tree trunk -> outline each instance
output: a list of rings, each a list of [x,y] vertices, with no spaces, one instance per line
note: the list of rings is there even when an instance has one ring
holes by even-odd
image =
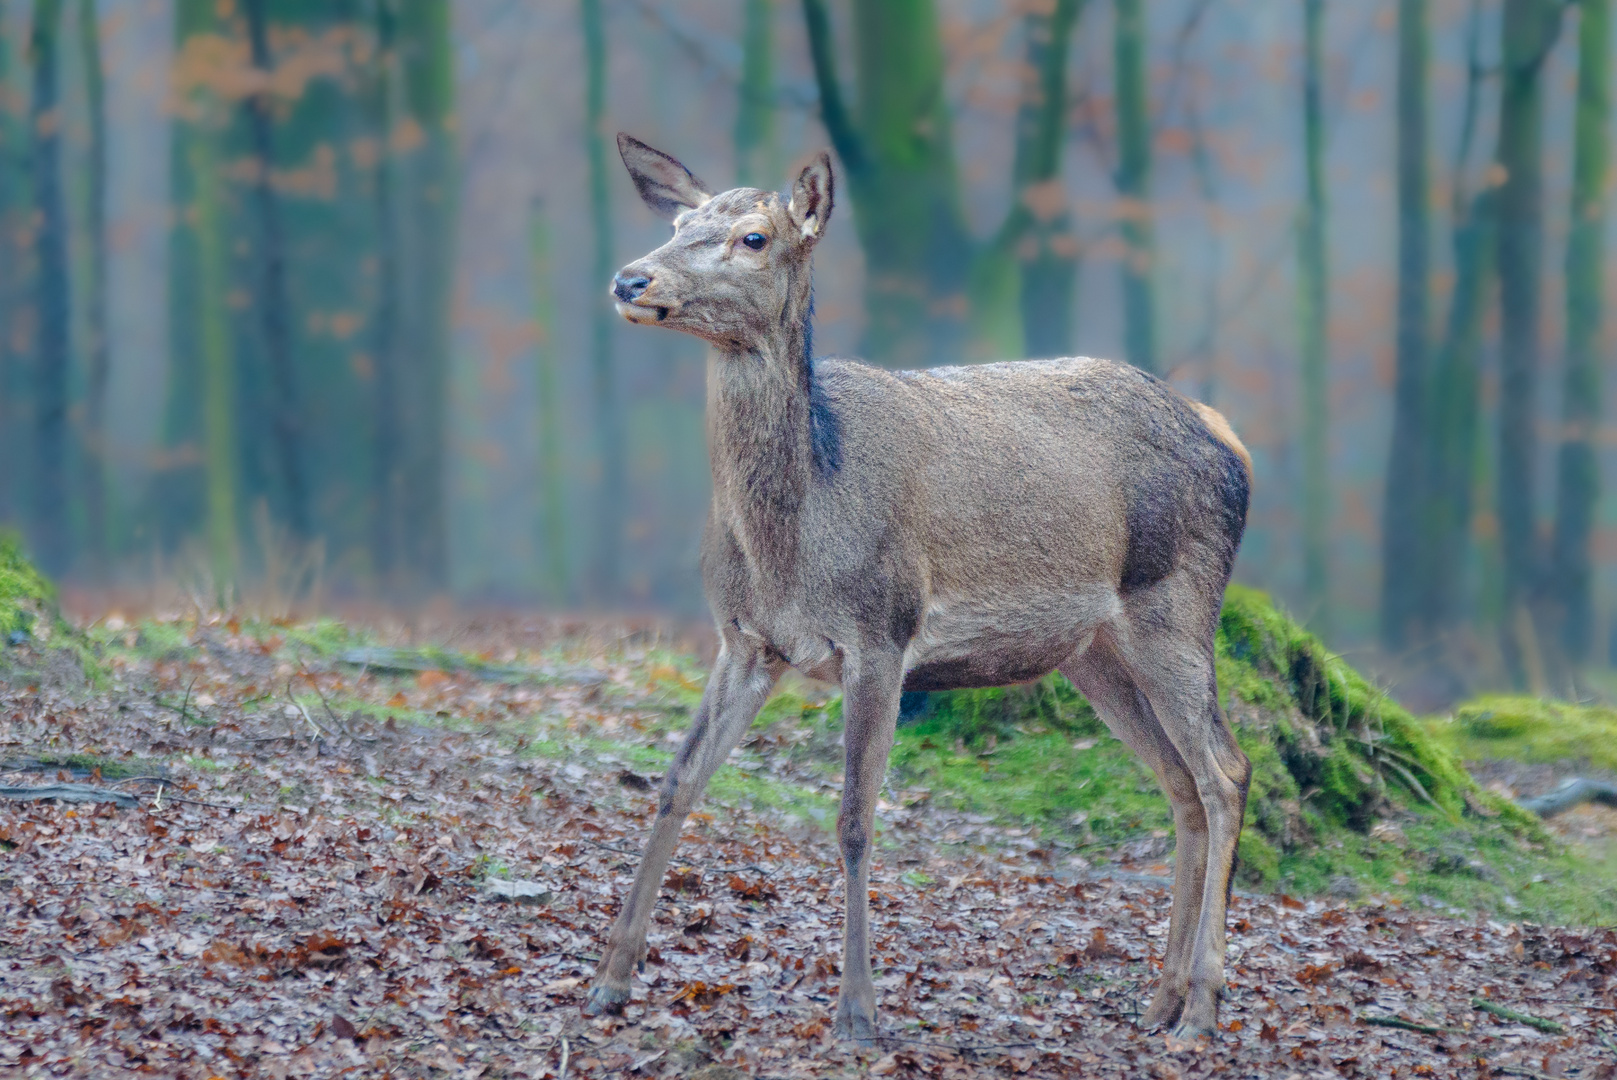
[[[407,194],[400,205],[413,236],[409,260],[401,260],[400,271],[411,276],[411,285],[405,290],[413,315],[406,343],[409,359],[401,392],[404,402],[405,471],[403,517],[407,559],[420,585],[439,590],[449,583],[448,524],[446,504],[450,326],[454,261],[455,178],[453,41],[449,0],[414,0],[398,7],[397,24],[405,104],[426,137],[408,171]]]
[[[773,0],[744,0],[742,69],[734,134],[737,185],[773,188],[780,184],[782,178],[775,175],[774,121]]]
[[[57,575],[71,564],[66,466],[67,461],[71,302],[68,260],[68,231],[61,174],[61,117],[59,97],[58,44],[61,15],[61,0],[35,0],[31,33],[32,91],[30,110],[33,192],[38,223],[36,296],[38,331],[35,370],[35,419],[34,544],[41,569]]]
[[[1298,233],[1302,328],[1302,401],[1304,593],[1311,624],[1322,631],[1329,625],[1328,586],[1329,481],[1327,468],[1328,426],[1327,328],[1328,324],[1328,258],[1325,226],[1327,209],[1323,159],[1322,60],[1324,0],[1304,0],[1305,32],[1303,96],[1306,196]]]
[[[396,48],[396,19],[391,0],[376,0],[373,22],[377,48],[373,78],[373,123],[379,145],[373,177],[376,230],[377,288],[372,330],[376,364],[372,406],[374,430],[371,484],[373,508],[371,554],[377,581],[385,588],[398,588],[400,541],[408,528],[403,513],[406,462],[400,412],[399,273],[397,234],[400,227],[395,206],[397,181],[393,151]]]
[[[944,84],[944,64],[933,0],[854,0],[853,9],[856,64],[860,93],[857,124],[843,103],[833,55],[833,42],[825,0],[802,0],[811,53],[821,97],[821,116],[843,165],[865,261],[866,354],[874,361],[903,368],[950,363],[962,357],[972,316],[973,260],[977,253],[962,216]]]
[[[1026,87],[1018,117],[1014,180],[1016,199],[1006,226],[1016,234],[1015,245],[1020,271],[1020,309],[1024,355],[1032,357],[1069,356],[1072,349],[1074,289],[1080,254],[1060,177],[1066,129],[1067,62],[1071,36],[1086,0],[1056,0],[1051,8],[1037,8],[1026,15]]]
[[[172,554],[190,537],[207,532],[208,508],[203,392],[202,317],[194,300],[202,289],[194,215],[198,209],[192,164],[197,145],[212,161],[224,156],[215,149],[222,136],[202,119],[211,111],[216,117],[223,107],[213,95],[191,88],[173,114],[169,152],[169,201],[175,212],[169,233],[167,272],[168,349],[161,451],[144,510],[163,549]],[[196,39],[219,30],[214,0],[176,0],[173,16],[175,56],[183,57]],[[222,193],[215,191],[217,201],[224,202]]]
[[[285,243],[279,195],[274,191],[271,174],[276,164],[273,121],[268,91],[261,91],[245,99],[254,163],[253,200],[258,229],[258,286],[256,299],[271,388],[270,417],[276,475],[277,514],[297,543],[310,539],[310,517],[301,446],[301,406],[291,347],[291,306],[288,292]],[[267,79],[272,69],[265,10],[267,0],[244,0],[251,60],[261,77]]]
[[[1157,370],[1154,291],[1154,233],[1150,200],[1151,126],[1149,114],[1144,0],[1115,0],[1114,65],[1118,159],[1116,186],[1120,196],[1124,250],[1122,277],[1125,355],[1129,362],[1149,372]]]
[[[607,285],[614,271],[612,221],[609,190],[605,118],[606,41],[600,0],[580,0],[586,65],[586,103],[585,136],[589,175],[591,221],[593,226],[591,365],[595,411],[596,455],[602,478],[596,493],[596,528],[590,577],[592,598],[599,603],[617,600],[620,581],[624,502],[626,496],[623,433],[617,391],[613,333],[616,321],[607,299]]]
[[[1542,162],[1543,66],[1559,32],[1561,0],[1505,0],[1501,28],[1501,102],[1496,163],[1503,178],[1497,194],[1497,262],[1500,285],[1502,335],[1497,500],[1503,568],[1504,613],[1501,642],[1510,679],[1517,688],[1527,688],[1535,643],[1529,611],[1542,584],[1536,529],[1533,473],[1538,447],[1535,433],[1542,249]]]
[[[86,553],[96,574],[106,575],[110,549],[108,516],[106,402],[110,368],[107,303],[108,260],[106,214],[107,190],[107,134],[104,72],[97,0],[80,0],[78,16],[89,128],[86,226],[90,258],[86,274],[86,413],[83,462],[83,493],[87,534]]]
[[[216,598],[224,603],[236,580],[238,547],[236,495],[237,442],[235,427],[236,393],[229,321],[225,294],[228,272],[219,207],[217,169],[207,142],[201,138],[190,141],[189,161],[195,198],[193,227],[199,287],[194,301],[199,333],[202,382],[203,457],[206,482],[207,537]]]
[[[1429,302],[1428,123],[1428,61],[1427,0],[1399,0],[1398,85],[1397,83],[1398,255],[1396,363],[1393,430],[1386,475],[1382,552],[1381,641],[1391,651],[1405,646],[1412,621],[1419,612],[1421,562],[1419,555],[1423,466],[1421,455],[1427,410],[1424,398],[1429,379],[1427,368]]]
[[[21,243],[22,223],[27,211],[26,172],[27,154],[24,130],[7,99],[0,101],[0,523],[11,523],[20,513],[22,479],[28,451],[22,438],[24,388],[20,385],[21,349],[18,339],[27,252]],[[11,85],[13,57],[7,22],[0,18],[0,86]]]
[[[1422,479],[1421,623],[1439,633],[1458,617],[1463,570],[1467,561],[1474,490],[1477,483],[1476,462],[1483,316],[1494,270],[1493,188],[1472,195],[1465,180],[1487,77],[1482,50],[1482,0],[1473,0],[1468,27],[1468,74],[1459,144],[1454,163],[1451,202],[1453,256],[1456,276],[1444,338],[1432,376]]]
[[[1567,350],[1563,406],[1563,435],[1558,458],[1556,516],[1552,551],[1552,600],[1560,623],[1559,643],[1573,669],[1587,663],[1593,636],[1593,609],[1591,583],[1591,536],[1599,489],[1595,444],[1600,418],[1600,347],[1603,286],[1603,247],[1610,110],[1609,64],[1611,19],[1611,0],[1581,0],[1578,78],[1570,233],[1566,258]]]
[[[535,199],[530,212],[530,250],[534,276],[536,322],[538,329],[536,380],[538,394],[540,501],[539,546],[547,570],[545,584],[548,599],[560,605],[572,599],[567,564],[566,533],[557,348],[555,344],[558,324],[552,277],[550,240],[541,204]]]

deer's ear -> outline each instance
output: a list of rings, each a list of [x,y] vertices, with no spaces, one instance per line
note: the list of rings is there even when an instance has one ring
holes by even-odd
[[[788,212],[791,222],[802,238],[810,242],[817,241],[823,234],[832,212],[834,197],[834,177],[829,154],[823,152],[804,169],[793,186]]]
[[[641,198],[658,216],[671,221],[683,210],[697,208],[712,198],[705,185],[676,159],[624,133],[618,133],[617,140],[620,154]]]

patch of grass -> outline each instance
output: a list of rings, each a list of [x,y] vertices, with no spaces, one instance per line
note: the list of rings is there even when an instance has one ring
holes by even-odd
[[[194,657],[198,648],[193,644],[192,625],[188,622],[147,619],[119,630],[109,630],[102,624],[98,624],[89,631],[90,638],[103,652],[156,661],[182,661]]]
[[[1171,815],[1150,771],[1120,743],[1108,736],[1073,739],[1070,733],[1047,729],[1001,737],[996,731],[972,749],[946,714],[926,716],[899,731],[891,759],[894,787],[927,789],[937,801],[961,810],[1039,826],[1042,833],[1056,833],[1075,846],[1122,842],[1171,826]]]
[[[1534,763],[1585,763],[1599,769],[1617,772],[1617,710],[1605,705],[1584,705],[1519,696],[1489,695],[1461,704],[1450,717],[1428,720],[1426,728],[1435,740],[1465,760],[1500,759]]]
[[[367,644],[370,637],[340,621],[328,618],[322,618],[312,622],[281,625],[267,624],[255,624],[252,628],[255,637],[265,641],[280,635],[286,643],[303,646],[318,657],[329,658],[351,648]]]

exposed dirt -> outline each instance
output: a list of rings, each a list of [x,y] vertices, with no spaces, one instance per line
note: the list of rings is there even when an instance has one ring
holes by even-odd
[[[0,801],[0,1076],[28,1076],[698,1077],[973,1076],[1617,1076],[1617,932],[1449,919],[1422,910],[1237,895],[1232,905],[1225,1029],[1214,1042],[1177,1050],[1133,1024],[1149,997],[1167,930],[1168,900],[1156,847],[1114,876],[1079,879],[1028,836],[917,805],[888,808],[871,891],[884,1040],[873,1048],[834,1043],[828,1033],[840,961],[841,883],[835,848],[823,830],[757,802],[708,807],[689,824],[652,931],[652,957],[624,1017],[585,1021],[577,1011],[653,805],[652,778],[601,748],[604,735],[632,736],[646,720],[644,665],[635,651],[590,661],[608,681],[502,685],[434,672],[396,681],[288,658],[278,646],[219,626],[192,655],[123,664],[111,694],[0,684],[1,784],[86,783],[141,794],[139,807]],[[533,881],[542,894],[521,902],[494,896],[490,880]],[[1555,1033],[1476,1009],[1478,999],[1562,1027]],[[1405,1020],[1431,1033],[1372,1025],[1367,1018]]]

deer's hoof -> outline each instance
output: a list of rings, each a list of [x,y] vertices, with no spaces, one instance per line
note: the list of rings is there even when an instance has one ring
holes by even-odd
[[[1190,1043],[1200,1038],[1217,1036],[1217,1014],[1218,994],[1210,988],[1192,986],[1176,1024],[1173,1028],[1170,1037],[1179,1042]]]
[[[833,1032],[835,1039],[869,1044],[877,1038],[877,1032],[874,1007],[870,1005],[860,1006],[850,999],[844,999],[839,1001]]]
[[[1139,1026],[1142,1030],[1151,1031],[1173,1027],[1179,1019],[1185,1004],[1184,990],[1172,988],[1165,983],[1159,986],[1153,1002],[1139,1021]]]
[[[630,988],[626,985],[618,986],[605,982],[601,982],[592,987],[582,1010],[584,1016],[595,1016],[621,1013],[630,998]]]

